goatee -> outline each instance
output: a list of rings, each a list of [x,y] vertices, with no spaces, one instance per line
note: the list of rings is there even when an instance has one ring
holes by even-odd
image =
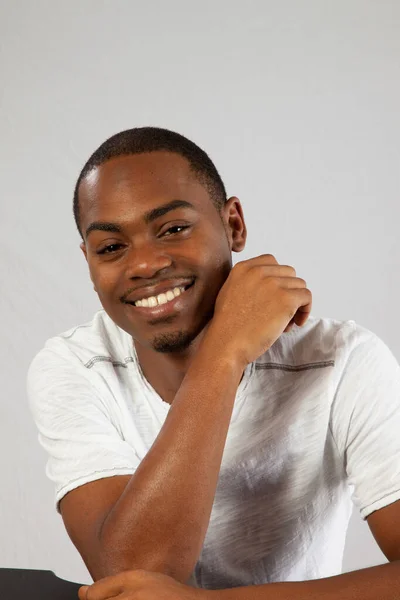
[[[163,353],[178,353],[184,351],[188,348],[195,338],[197,334],[184,331],[175,332],[160,334],[154,337],[151,343],[152,347],[156,352]]]

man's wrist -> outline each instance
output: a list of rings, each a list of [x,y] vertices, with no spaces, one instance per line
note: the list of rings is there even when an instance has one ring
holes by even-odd
[[[211,357],[213,361],[223,369],[230,370],[232,375],[238,376],[240,380],[248,364],[241,357],[239,352],[232,343],[227,341],[222,334],[219,328],[211,322],[202,341],[202,345],[200,351],[205,353]]]

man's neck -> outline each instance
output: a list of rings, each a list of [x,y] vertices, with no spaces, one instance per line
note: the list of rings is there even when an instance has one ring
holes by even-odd
[[[141,370],[146,379],[164,401],[171,405],[176,394],[179,389],[193,359],[197,352],[200,343],[200,339],[196,339],[188,349],[180,353],[163,353],[157,352],[134,341],[135,348]]]
[[[165,402],[171,405],[182,383],[188,369],[198,350],[201,341],[199,336],[187,351],[178,354],[170,353],[160,353],[134,342],[135,347],[138,360],[142,373],[148,382],[163,400]],[[244,371],[240,381],[241,382],[244,376]]]

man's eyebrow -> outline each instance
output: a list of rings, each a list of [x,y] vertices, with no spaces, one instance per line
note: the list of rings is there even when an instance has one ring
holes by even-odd
[[[143,221],[147,224],[149,224],[158,218],[173,210],[180,208],[189,208],[193,210],[196,210],[195,206],[189,202],[184,200],[172,200],[172,201],[152,209],[143,215]],[[86,230],[86,239],[91,231],[97,230],[118,233],[122,233],[122,228],[120,224],[109,222],[95,221],[90,224]]]
[[[189,208],[193,210],[196,210],[194,205],[187,201],[178,199],[157,207],[151,210],[144,214],[143,219],[146,224],[148,224],[167,213],[178,208]]]

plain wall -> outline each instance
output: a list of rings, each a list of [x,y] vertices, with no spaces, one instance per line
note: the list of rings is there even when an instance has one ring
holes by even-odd
[[[379,335],[400,360],[399,318],[400,128],[400,3],[396,0],[282,0],[137,2],[132,0],[0,1],[0,50],[1,296],[1,433],[0,566],[51,569],[64,578],[88,583],[90,578],[53,505],[53,486],[45,477],[45,460],[28,408],[25,386],[27,366],[46,339],[87,320],[101,307],[89,277],[72,214],[72,193],[78,173],[91,152],[110,135],[133,126],[154,125],[173,129],[191,138],[210,154],[225,181],[228,195],[237,195],[242,202],[250,236],[244,253],[234,256],[236,261],[263,253],[273,253],[281,264],[292,264],[313,292],[313,315],[354,320]],[[349,570],[385,562],[365,523],[354,513],[349,531],[343,570]]]

